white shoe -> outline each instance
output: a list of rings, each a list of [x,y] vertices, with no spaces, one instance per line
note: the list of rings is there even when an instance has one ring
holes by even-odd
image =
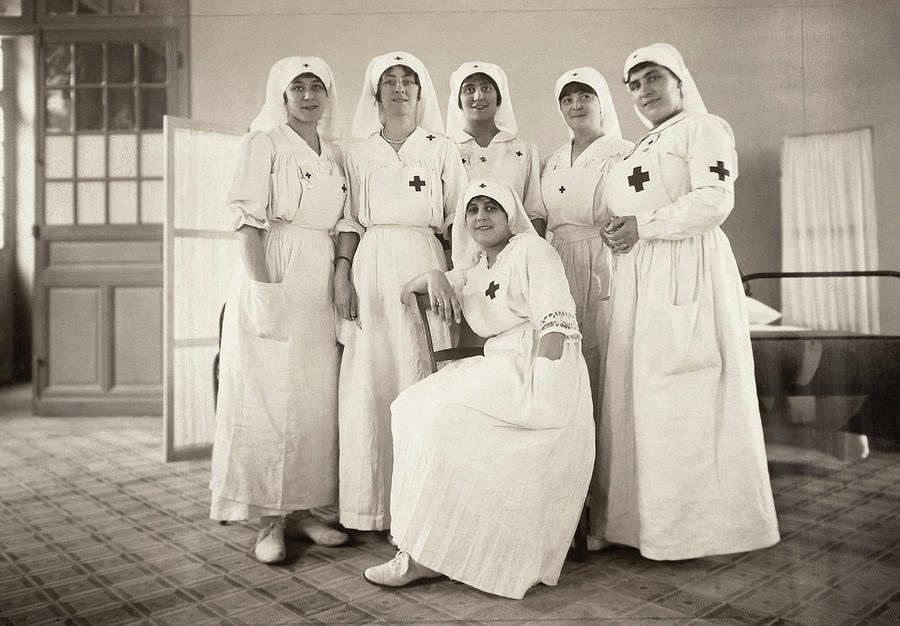
[[[262,563],[271,564],[283,561],[286,555],[284,539],[285,518],[278,516],[268,516],[261,518],[260,522],[261,526],[258,532],[257,540],[254,552],[255,558]]]
[[[436,578],[442,576],[442,574],[417,563],[405,551],[399,551],[391,561],[378,566],[367,568],[364,573],[364,578],[370,583],[378,586],[389,587],[401,587],[421,579]]]
[[[349,535],[326,524],[314,516],[308,511],[298,511],[288,515],[285,530],[285,535],[292,537],[308,538],[318,545],[329,546],[339,546],[345,544],[349,539]]]

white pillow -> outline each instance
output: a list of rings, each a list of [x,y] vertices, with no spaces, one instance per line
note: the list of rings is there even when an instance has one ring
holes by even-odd
[[[770,324],[783,316],[780,312],[749,296],[745,296],[745,300],[748,312],[749,323],[753,325],[765,325]]]

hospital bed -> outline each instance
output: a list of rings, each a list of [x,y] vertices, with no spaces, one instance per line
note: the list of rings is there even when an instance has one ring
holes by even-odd
[[[900,441],[900,346],[900,334],[866,334],[835,330],[815,330],[792,326],[751,324],[750,330],[758,395],[765,425],[767,417],[783,417],[793,424],[802,423],[816,425],[821,428],[844,431]],[[786,280],[798,278],[875,277],[900,278],[900,271],[844,271],[840,272],[770,272],[749,274],[742,277],[747,295],[752,296],[749,283],[765,279]]]

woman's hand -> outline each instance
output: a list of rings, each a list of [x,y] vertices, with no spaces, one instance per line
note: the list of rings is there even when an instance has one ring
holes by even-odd
[[[443,318],[445,322],[449,323],[454,319],[457,323],[461,323],[462,313],[461,306],[452,287],[443,272],[437,271],[432,271],[425,274],[425,279],[432,310],[435,314]]]
[[[358,301],[357,294],[350,280],[347,272],[336,272],[334,279],[334,291],[333,295],[334,305],[338,313],[343,319],[354,322],[361,327],[358,317]]]
[[[624,253],[629,251],[636,244],[639,239],[637,224],[635,216],[629,215],[630,216],[613,217],[603,229],[603,239],[612,250],[617,253]]]
[[[453,320],[460,324],[462,316],[462,310],[453,288],[442,271],[432,270],[416,277],[409,281],[401,290],[401,301],[408,306],[415,306],[416,303],[414,293],[428,293],[431,308],[436,314],[441,317],[448,323]]]

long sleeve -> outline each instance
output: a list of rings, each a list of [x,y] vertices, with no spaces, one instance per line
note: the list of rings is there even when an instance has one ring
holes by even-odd
[[[611,168],[625,157],[633,148],[633,144],[629,141],[622,139],[617,139],[617,142],[602,166],[602,174],[594,193],[593,204],[593,220],[595,225],[600,225],[610,214],[609,208],[604,193],[608,175]]]
[[[233,227],[236,231],[244,225],[268,230],[267,210],[270,199],[270,182],[275,151],[273,141],[264,132],[254,132],[245,136],[240,144],[239,155],[232,184],[227,195],[227,209],[235,213]]]
[[[352,150],[345,150],[343,158],[343,168],[347,182],[348,190],[345,199],[343,215],[335,225],[335,232],[355,232],[361,237],[365,231],[359,220],[359,212],[362,188],[362,177],[354,157]]]
[[[714,116],[708,115],[691,120],[686,130],[684,153],[690,179],[690,192],[678,197],[675,201],[637,219],[640,239],[677,239],[706,232],[720,225],[727,218],[734,206],[733,182],[737,175],[737,160],[732,133],[726,122]]]
[[[525,172],[524,191],[523,204],[527,214],[530,219],[547,219],[548,213],[543,201],[540,182],[541,167],[539,153],[537,148],[534,144],[530,144],[528,151]]]
[[[441,174],[444,215],[443,227],[445,231],[453,222],[457,206],[463,193],[468,180],[457,145],[448,138],[446,139]]]

